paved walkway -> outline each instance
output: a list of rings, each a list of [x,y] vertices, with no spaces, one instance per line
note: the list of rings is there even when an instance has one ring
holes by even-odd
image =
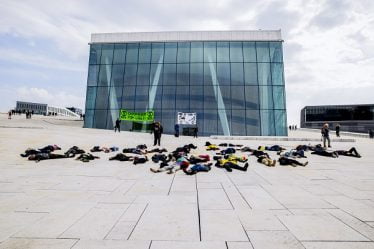
[[[135,166],[126,162],[108,161],[109,154],[99,153],[100,159],[86,164],[72,159],[51,160],[38,163],[30,162],[18,155],[28,147],[40,147],[47,144],[58,144],[65,150],[74,144],[87,150],[94,145],[116,145],[121,148],[134,146],[140,143],[151,145],[152,135],[123,132],[117,134],[111,131],[79,128],[79,122],[35,117],[29,121],[21,117],[9,120],[0,114],[0,223],[0,248],[54,248],[93,249],[100,248],[179,249],[206,248],[219,249],[324,248],[354,249],[374,248],[374,141],[357,137],[355,143],[333,143],[334,148],[345,149],[355,146],[363,156],[361,159],[345,157],[334,159],[308,155],[309,164],[306,168],[280,167],[268,168],[257,163],[254,157],[250,157],[248,172],[235,171],[230,173],[214,167],[211,172],[188,176],[180,172],[173,175],[151,173],[149,169],[153,163]],[[161,143],[168,149],[192,142],[199,146],[197,153],[204,152],[203,145],[208,138],[195,139],[187,137],[176,138],[164,135]],[[236,141],[249,146],[270,145],[273,141]],[[294,132],[290,136],[315,136],[307,132]],[[290,148],[299,142],[284,141],[279,143]],[[210,140],[218,143],[222,141]]]

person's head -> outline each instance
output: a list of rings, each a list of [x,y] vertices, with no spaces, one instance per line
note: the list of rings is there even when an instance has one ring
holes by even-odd
[[[322,126],[325,128],[329,128],[329,127],[328,123],[326,123]]]
[[[29,156],[28,159],[29,160],[35,160],[36,156],[37,155],[33,154]]]
[[[53,149],[56,150],[61,150],[61,148],[57,145],[53,145]]]

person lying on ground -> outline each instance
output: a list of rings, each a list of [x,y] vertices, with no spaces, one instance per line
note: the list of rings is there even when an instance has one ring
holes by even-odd
[[[109,148],[104,146],[103,147],[97,146],[95,146],[89,151],[94,152],[102,152],[107,153],[117,151],[119,150],[119,148],[115,146]]]
[[[188,161],[192,164],[196,164],[210,161],[210,156],[208,155],[201,155],[195,156],[197,155],[191,155],[188,159]]]
[[[133,163],[134,165],[139,164],[143,164],[147,162],[148,161],[148,157],[146,156],[135,156],[133,160]]]
[[[283,156],[297,158],[306,158],[304,150],[299,150],[291,149],[290,151],[284,152],[279,151],[277,154]]]
[[[36,162],[38,162],[42,160],[56,159],[67,158],[65,155],[49,153],[39,152],[41,153],[33,154],[29,155],[28,160],[32,160]]]
[[[313,146],[310,144],[306,145],[300,145],[296,146],[295,150],[296,149],[297,150],[310,151],[314,150],[314,146]]]
[[[361,158],[361,156],[357,151],[355,147],[352,147],[351,149],[347,151],[348,150],[336,150],[335,152],[339,155],[354,157]]]
[[[88,162],[95,159],[99,159],[100,157],[92,155],[91,153],[82,153],[84,154],[80,154],[76,159],[77,160],[79,160],[83,162]]]
[[[26,149],[24,153],[20,154],[23,157],[27,157],[33,154],[44,153],[48,153],[52,152],[56,150],[60,150],[61,148],[59,146],[55,145],[49,145],[40,149],[36,149],[30,148]]]
[[[218,153],[215,154],[225,155],[229,155],[234,154],[236,153],[236,149],[230,147],[228,148],[227,148],[223,150],[222,150]]]
[[[192,164],[186,167],[183,164],[181,167],[184,173],[188,175],[193,175],[199,172],[209,172],[211,169],[212,163],[208,163],[204,164]]]
[[[130,153],[139,155],[143,155],[147,154],[147,151],[146,150],[142,150],[135,148],[125,148],[121,151],[124,153]]]
[[[146,150],[147,148],[148,147],[144,144],[139,144],[141,145],[138,145],[137,144],[136,149],[142,150]]]
[[[75,155],[80,154],[86,153],[85,152],[85,151],[76,146],[74,146],[70,148],[64,153],[66,156],[67,157],[72,158],[70,157],[75,157]]]
[[[241,147],[244,145],[241,145],[237,144],[237,145],[230,143],[221,143],[217,146],[224,147]]]
[[[151,150],[147,150],[147,153],[157,153],[168,152],[165,148],[159,149],[161,148],[155,148]]]
[[[277,151],[277,152],[286,150],[287,149],[278,145],[274,145],[272,146],[264,146],[264,149],[268,151]]]
[[[160,161],[164,161],[168,160],[168,156],[164,154],[160,153],[156,154],[151,157],[151,160],[155,163],[159,163]]]
[[[219,168],[223,168],[227,170],[228,172],[232,172],[232,169],[234,169],[242,171],[247,171],[248,165],[249,165],[247,161],[244,166],[239,166],[238,161],[234,160],[224,159],[220,159],[216,162],[215,166]]]
[[[256,156],[258,162],[270,167],[271,167],[275,166],[276,162],[276,160],[271,159],[268,153],[267,153],[263,151],[258,150],[254,150],[252,153],[252,155]]]
[[[308,161],[307,161],[304,163],[302,163],[296,160],[285,156],[281,156],[278,160],[280,165],[285,166],[289,165],[294,167],[301,166],[305,167],[308,163]]]
[[[187,144],[189,145],[185,145],[182,147],[178,147],[173,151],[176,152],[181,152],[190,153],[191,149],[195,149],[198,147],[193,144]]]
[[[228,154],[224,155],[224,158],[229,160],[232,161],[243,162],[247,162],[248,160],[248,158],[244,155],[240,156],[232,154]]]
[[[181,169],[181,166],[186,167],[190,164],[187,159],[188,158],[183,157],[180,157],[175,161],[167,163],[161,163],[159,168],[155,169],[156,168],[150,168],[150,172],[151,171],[154,173],[158,173],[167,171],[168,174],[172,174]]]
[[[109,158],[109,160],[127,161],[133,161],[134,159],[134,157],[132,156],[128,156],[122,153],[119,153],[114,156]]]
[[[310,153],[313,154],[321,156],[330,157],[336,158],[340,156],[339,155],[336,151],[328,151],[324,148],[322,147],[318,147],[317,149],[317,147]]]
[[[252,148],[245,146],[247,147],[244,147],[240,149],[242,153],[243,152],[253,152],[254,150],[255,149],[250,149]]]

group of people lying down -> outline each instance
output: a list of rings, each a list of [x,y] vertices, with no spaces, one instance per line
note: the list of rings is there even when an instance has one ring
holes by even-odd
[[[234,169],[241,171],[247,171],[248,167],[248,156],[255,156],[258,162],[269,167],[274,167],[278,161],[280,165],[285,166],[289,165],[294,167],[299,166],[306,166],[309,161],[302,161],[306,156],[306,151],[311,151],[311,154],[335,158],[341,155],[360,158],[361,156],[354,147],[348,150],[327,150],[319,144],[314,146],[310,145],[299,145],[294,148],[289,150],[279,145],[267,146],[259,146],[256,150],[246,146],[223,143],[217,145],[206,142],[206,149],[210,154],[191,154],[191,151],[198,148],[193,144],[189,144],[179,147],[167,154],[168,151],[164,148],[156,148],[149,150],[145,144],[141,144],[133,148],[124,148],[122,152],[110,157],[109,160],[126,161],[131,161],[134,165],[139,164],[143,164],[149,161],[149,157],[152,162],[158,164],[158,167],[151,167],[150,169],[153,173],[166,172],[171,174],[181,169],[185,174],[192,175],[198,172],[209,172],[215,160],[214,166],[230,172]],[[83,162],[87,162],[100,158],[91,153],[103,152],[107,153],[119,151],[119,147],[106,147],[94,146],[88,153],[84,150],[76,146],[70,148],[61,155],[54,152],[62,149],[56,145],[49,145],[39,149],[27,149],[21,156],[37,162],[43,160],[69,158],[74,158]],[[272,159],[267,151],[276,152],[279,156],[278,160]],[[214,151],[214,156],[210,153]]]

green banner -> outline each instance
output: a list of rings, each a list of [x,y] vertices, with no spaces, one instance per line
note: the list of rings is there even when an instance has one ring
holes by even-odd
[[[120,120],[135,121],[145,122],[154,121],[154,112],[153,110],[145,112],[130,112],[126,110],[122,109],[120,111]]]

